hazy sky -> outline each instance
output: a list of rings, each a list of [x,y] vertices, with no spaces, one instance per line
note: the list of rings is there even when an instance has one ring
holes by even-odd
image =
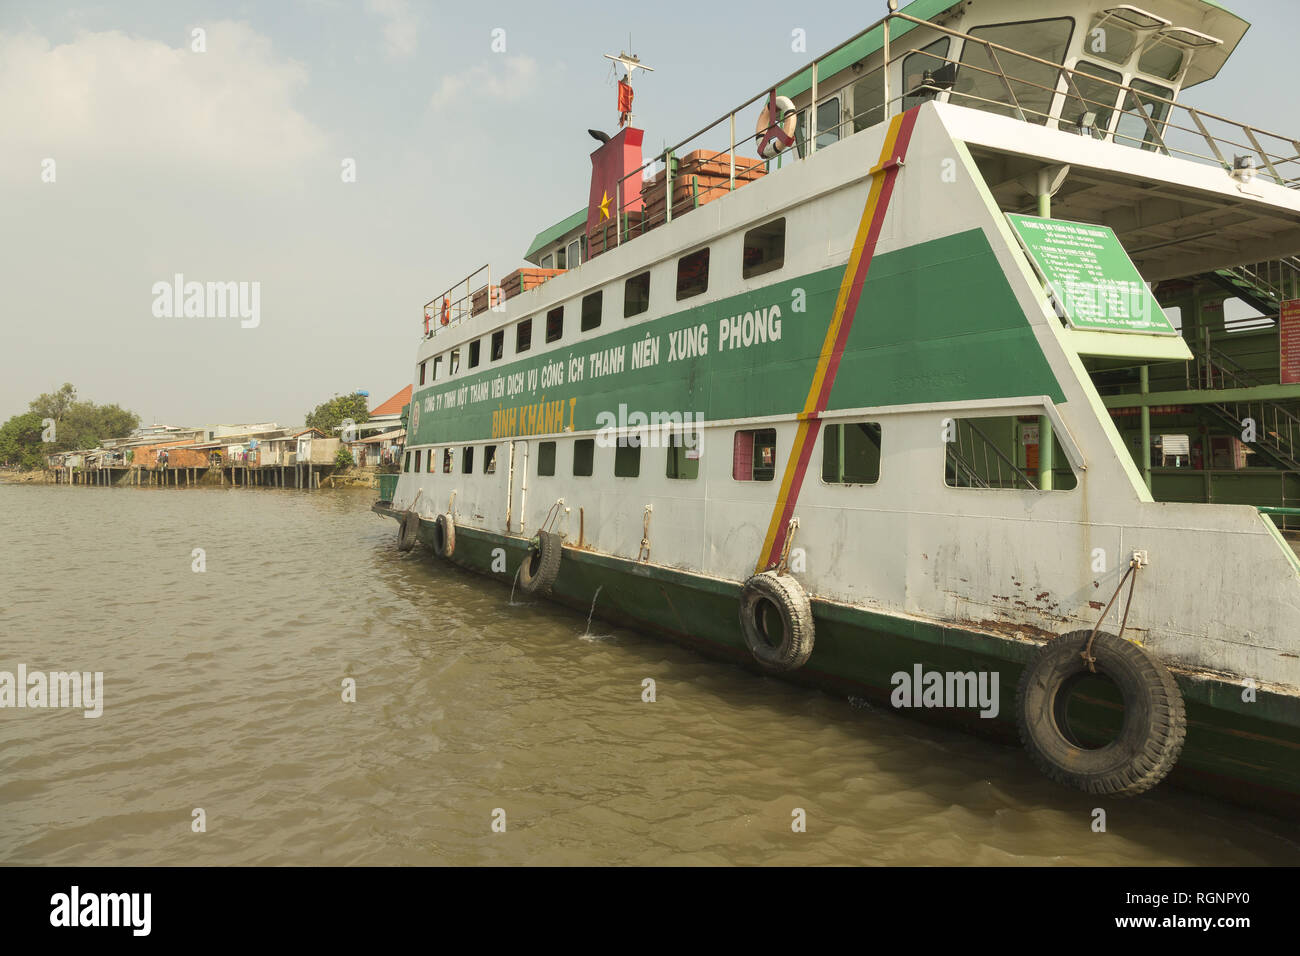
[[[0,420],[25,409],[31,397],[71,380],[86,400],[120,403],[150,421],[180,424],[274,420],[295,425],[309,408],[336,393],[365,389],[377,403],[409,382],[424,301],[486,261],[496,277],[513,270],[535,233],[585,205],[590,167],[588,127],[616,128],[615,95],[606,53],[632,45],[656,73],[638,73],[635,109],[649,154],[683,137],[811,58],[791,51],[791,30],[805,29],[811,54],[830,48],[878,18],[876,2],[798,4],[757,0],[736,4],[420,3],[413,0],[283,0],[263,3],[143,2],[73,6],[6,0],[0,4],[0,259],[4,314],[0,321]],[[1300,19],[1298,0],[1229,0],[1228,6],[1256,25],[1219,78],[1186,97],[1197,106],[1283,133],[1300,135],[1293,45]],[[260,282],[260,325],[243,329],[238,318],[156,318],[153,285],[178,273],[192,281]],[[356,160],[356,182],[342,182],[343,160]],[[206,52],[191,51],[195,27],[205,30]],[[495,29],[504,30],[505,53],[491,50]],[[54,183],[41,181],[46,159],[54,159]]]

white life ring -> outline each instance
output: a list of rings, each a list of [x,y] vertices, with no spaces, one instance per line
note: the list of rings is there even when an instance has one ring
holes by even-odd
[[[785,147],[778,137],[771,137],[764,147],[763,142],[765,135],[777,119],[771,116],[769,104],[765,104],[759,114],[756,126],[756,142],[761,156],[765,159],[775,158]],[[793,101],[787,96],[775,96],[776,111],[782,118],[781,127],[787,137],[793,138],[797,123],[797,115]]]

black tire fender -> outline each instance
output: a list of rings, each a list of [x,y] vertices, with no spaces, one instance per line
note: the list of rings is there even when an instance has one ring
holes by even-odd
[[[1124,714],[1119,736],[1101,748],[1083,748],[1069,725],[1067,707],[1073,685],[1091,672],[1081,656],[1092,632],[1087,628],[1062,635],[1047,644],[1021,675],[1017,698],[1017,719],[1020,737],[1033,760],[1049,778],[1088,793],[1127,796],[1150,790],[1168,775],[1180,757],[1186,734],[1185,708],[1181,692],[1171,672],[1147,649],[1111,634],[1098,631],[1091,648],[1097,672],[1115,683],[1123,700]]]
[[[449,511],[438,515],[433,525],[432,536],[433,549],[436,555],[443,558],[450,558],[454,555],[455,547],[455,526],[454,519]]]
[[[540,531],[536,537],[532,540],[519,569],[519,586],[523,592],[531,594],[543,594],[549,592],[558,575],[562,554],[562,536],[551,532]]]
[[[792,671],[804,666],[813,651],[815,631],[809,597],[794,576],[768,571],[750,577],[742,588],[739,612],[740,623],[746,645],[760,666],[772,672]],[[779,634],[776,625],[779,620]]]
[[[418,539],[418,533],[420,525],[420,518],[417,512],[408,509],[403,515],[399,524],[399,531],[398,550],[403,553],[412,550]]]

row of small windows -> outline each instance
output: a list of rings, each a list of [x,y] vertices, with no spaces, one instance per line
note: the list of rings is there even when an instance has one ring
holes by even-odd
[[[750,279],[778,270],[784,265],[786,222],[781,218],[747,231],[744,238],[741,266],[742,278]],[[681,301],[706,293],[709,287],[710,265],[710,248],[706,247],[678,258],[675,299]],[[624,280],[624,318],[631,318],[648,311],[650,304],[650,274],[647,270]],[[419,385],[438,380],[445,375],[455,375],[461,368],[461,348],[456,348],[419,364]],[[579,320],[580,332],[589,332],[601,326],[603,315],[603,290],[598,290],[581,298]],[[544,334],[546,344],[558,341],[563,335],[565,306],[561,305],[546,312]],[[524,354],[532,347],[534,316],[519,321],[515,327],[515,355]],[[504,357],[506,330],[500,329],[489,336],[489,362],[496,362]],[[481,339],[476,339],[467,345],[466,368],[473,369],[481,365]]]
[[[1035,416],[1007,416],[990,418],[945,420],[945,484],[958,488],[1040,490],[1038,436],[1040,423]],[[881,471],[882,430],[879,422],[828,423],[822,430],[821,479],[828,484],[865,485],[878,483]],[[739,481],[774,481],[778,467],[775,428],[735,430],[732,445],[732,479]],[[700,446],[697,432],[671,434],[665,453],[665,476],[670,479],[693,480],[699,477]],[[405,457],[405,472],[454,473],[457,448],[444,448],[439,459],[437,449],[408,451]],[[632,478],[640,477],[644,450],[651,447],[621,439],[614,449],[613,477]],[[498,445],[460,447],[460,474],[474,474],[476,447],[480,452],[482,474],[496,474]],[[574,477],[592,477],[595,471],[596,445],[595,438],[574,439],[571,473]],[[1077,486],[1077,478],[1054,436],[1052,490],[1069,490]],[[538,442],[535,475],[553,478],[557,473],[557,441]]]

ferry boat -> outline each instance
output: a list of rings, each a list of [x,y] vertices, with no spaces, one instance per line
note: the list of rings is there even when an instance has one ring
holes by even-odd
[[[1206,282],[1280,305],[1266,333],[1287,341],[1300,289],[1300,142],[1185,105],[1184,91],[1217,75],[1250,26],[1214,0],[1042,0],[918,0],[880,20],[673,147],[647,159],[630,117],[637,58],[621,53],[617,133],[597,132],[587,207],[538,234],[522,268],[495,282],[486,265],[425,304],[400,474],[384,477],[375,511],[398,520],[398,548],[415,547],[522,589],[777,675],[1018,745],[1056,782],[1104,797],[1140,794],[1165,780],[1264,808],[1295,810],[1300,794],[1300,559],[1279,527],[1300,513],[1277,502],[1226,504],[1155,495],[1188,450],[1165,434],[1160,466],[1152,463],[1153,382],[1177,380],[1182,410],[1222,410],[1242,453],[1276,462],[1284,490],[1296,481],[1300,386],[1245,387],[1208,342],[1222,331],[1204,309]]]

